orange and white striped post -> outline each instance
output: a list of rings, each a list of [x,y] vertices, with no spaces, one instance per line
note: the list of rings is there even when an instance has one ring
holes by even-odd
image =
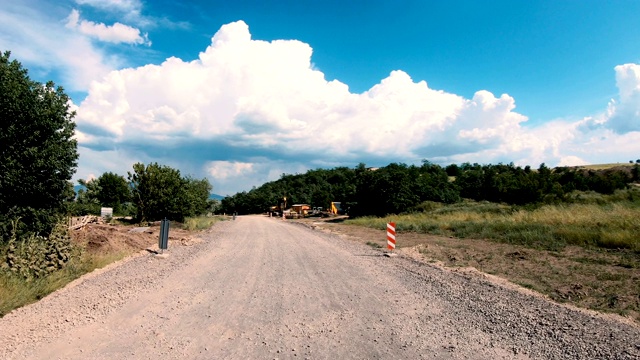
[[[389,222],[391,223],[387,223],[387,248],[392,251],[395,249],[396,245],[396,226],[395,222]]]

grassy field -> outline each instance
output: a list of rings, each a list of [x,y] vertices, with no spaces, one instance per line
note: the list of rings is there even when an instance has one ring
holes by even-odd
[[[582,166],[578,166],[576,167],[581,168],[593,170],[603,170],[615,167],[625,166],[632,167],[635,165],[635,161],[634,163],[630,163],[626,162],[628,163],[618,163],[602,164],[586,165]]]
[[[465,202],[451,205],[423,204],[424,212],[379,218],[363,218],[348,220],[342,225],[343,231],[362,226],[373,229],[379,233],[372,242],[371,235],[364,236],[371,247],[384,246],[384,231],[387,222],[395,221],[398,234],[397,247],[416,248],[425,259],[453,267],[473,267],[483,272],[496,275],[527,288],[540,292],[559,302],[567,302],[586,308],[625,315],[640,323],[640,190],[636,188],[617,192],[608,196],[591,193],[574,194],[571,203],[526,208],[483,202]]]

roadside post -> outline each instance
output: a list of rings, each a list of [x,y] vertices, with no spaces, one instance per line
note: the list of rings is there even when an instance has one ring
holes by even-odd
[[[161,221],[160,231],[159,238],[159,247],[162,255],[164,250],[168,248],[168,241],[169,227],[170,223],[168,219],[165,218],[165,219]]]
[[[394,222],[389,222],[391,223],[387,223],[387,249],[390,251],[384,255],[391,257],[392,256],[396,256],[396,254],[392,252],[395,249],[396,245],[396,223]]]

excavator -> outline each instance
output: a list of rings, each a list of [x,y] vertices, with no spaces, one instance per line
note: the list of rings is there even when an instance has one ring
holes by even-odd
[[[344,214],[344,211],[341,206],[341,202],[331,202],[330,213],[331,213],[335,215],[340,215]]]
[[[282,199],[279,199],[280,202],[279,205],[273,206],[270,207],[269,211],[271,216],[282,216],[283,211],[286,210],[287,203],[287,199],[285,195]]]

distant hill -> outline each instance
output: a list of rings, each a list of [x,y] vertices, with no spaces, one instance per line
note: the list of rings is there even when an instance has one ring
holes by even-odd
[[[636,163],[633,162],[629,163],[621,163],[599,164],[588,165],[578,166],[574,166],[570,168],[581,168],[589,170],[602,170],[620,167],[632,167],[636,165],[640,164],[640,163]]]

